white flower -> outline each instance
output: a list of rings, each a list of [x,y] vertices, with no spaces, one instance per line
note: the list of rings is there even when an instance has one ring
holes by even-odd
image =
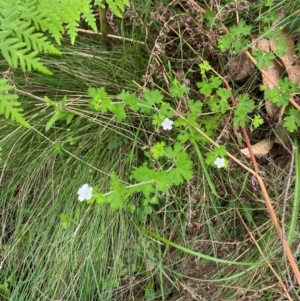
[[[92,187],[87,184],[85,184],[81,187],[80,187],[77,193],[78,195],[78,200],[81,202],[85,200],[87,200],[91,199],[92,195],[93,187]]]
[[[225,167],[225,160],[223,158],[217,157],[215,161],[214,160],[214,164],[218,167],[216,168],[219,168]]]
[[[170,130],[172,129],[173,121],[168,118],[165,118],[163,122],[162,123],[163,130]]]

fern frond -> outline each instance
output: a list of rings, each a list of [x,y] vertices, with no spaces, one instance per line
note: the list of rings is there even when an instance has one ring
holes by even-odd
[[[64,33],[65,29],[71,38],[71,43],[74,44],[76,36],[77,36],[80,18],[82,16],[88,23],[94,31],[97,31],[96,21],[93,15],[91,0],[51,0],[53,1],[45,0],[39,0],[38,3],[38,10],[42,12],[47,12],[47,17],[55,24],[55,28],[60,29],[53,32],[52,30],[48,29],[51,34],[55,39],[58,44],[60,44],[60,39],[62,34]],[[62,30],[57,27],[58,24],[65,24]],[[49,26],[49,24],[45,24],[43,25]],[[35,1],[33,0],[26,0],[29,1]]]
[[[30,125],[27,123],[22,114],[23,109],[21,108],[20,107],[20,103],[15,101],[18,99],[18,95],[14,94],[9,94],[8,92],[12,90],[14,87],[7,84],[7,80],[5,79],[0,79],[0,114],[4,114],[4,115],[6,119],[10,119],[17,122],[21,125],[27,128],[30,128]]]
[[[0,41],[3,41],[12,34],[12,30],[2,30],[4,31],[0,31]]]
[[[8,39],[0,45],[0,49],[3,56],[10,65],[16,68],[20,65],[23,71],[30,71],[33,69],[50,75],[53,73],[41,63],[39,58],[37,57],[38,53],[37,51],[31,52],[27,47],[26,43],[18,41],[20,40],[16,38],[12,38]]]
[[[129,1],[127,0],[115,0],[116,4],[120,9],[122,13],[123,14],[125,10],[125,7],[129,7],[130,5]]]
[[[126,5],[128,8],[130,4],[129,1],[130,0],[95,0],[95,4],[101,6],[99,7],[104,7],[104,3],[106,2],[111,10],[116,16],[121,18],[123,13],[124,13]]]
[[[30,71],[33,69],[41,72],[45,74],[52,75],[53,73],[46,67],[41,63],[40,58],[37,57],[38,53],[36,50],[36,52],[32,52],[27,49],[29,48],[24,48],[26,49],[21,49],[16,51],[16,54],[20,64],[21,69],[25,72],[26,70]],[[14,67],[15,67],[19,66],[18,65],[17,63]]]
[[[24,47],[27,45],[25,43],[19,42],[19,39],[15,38],[11,38],[1,43],[0,48],[1,52],[3,56],[9,64],[9,65],[13,66],[17,66],[18,65],[16,51],[20,48]]]
[[[59,18],[55,13],[53,15],[53,2],[45,1],[27,0],[29,1],[24,1],[20,7],[22,14],[21,16],[23,20],[34,24],[34,28],[39,31],[45,32],[48,31],[56,41],[60,45],[60,40],[65,30]],[[49,18],[49,11],[51,12]]]
[[[62,15],[62,17],[67,24],[66,26],[67,32],[71,38],[71,43],[74,44],[76,36],[77,36],[78,29],[80,18],[82,7],[81,8],[78,4],[78,2],[76,6],[74,2],[74,5],[70,5],[65,7],[66,10],[63,17]],[[69,0],[65,0],[61,2],[70,2]]]
[[[13,1],[1,1],[0,12],[0,20],[1,28],[5,30],[6,29],[11,29],[11,27],[14,21],[18,20],[21,13],[18,9],[17,2],[16,0],[11,0]]]
[[[33,33],[35,29],[34,27],[29,27],[31,26],[31,22],[20,22],[20,24],[15,30],[16,37],[21,41],[25,42],[29,50],[33,49],[35,51],[39,52],[57,54],[61,54],[61,52],[53,45],[52,45],[44,34],[40,32],[36,33]]]
[[[91,1],[87,1],[87,7],[89,8],[84,10],[83,17],[87,23],[94,31],[94,32],[98,32],[97,27],[95,19],[93,12],[92,6],[90,2]]]
[[[22,1],[22,4],[20,4],[20,9],[22,13],[21,18],[34,24],[36,30],[44,32],[48,31],[60,46],[60,41],[63,33],[65,31],[62,23],[59,17],[55,12],[58,7],[59,10],[59,3],[54,3],[58,1],[44,1],[29,0],[25,1]]]
[[[38,54],[43,53],[60,54],[60,52],[51,42],[44,33],[49,32],[59,45],[63,34],[66,30],[71,39],[73,45],[78,33],[79,22],[82,15],[96,32],[97,30],[96,22],[93,13],[91,2],[92,0],[18,0],[0,0],[0,52],[10,65],[16,67],[20,65],[23,71],[34,69],[48,74],[52,74],[40,61]],[[120,0],[124,2],[129,0]]]

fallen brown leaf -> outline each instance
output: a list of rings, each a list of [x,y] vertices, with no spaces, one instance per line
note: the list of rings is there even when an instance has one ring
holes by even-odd
[[[266,138],[257,143],[253,145],[252,146],[253,151],[254,155],[259,157],[266,156],[272,148],[274,144],[274,139],[272,139]],[[250,158],[249,148],[245,148],[240,150],[243,154],[249,158]]]
[[[230,79],[237,82],[245,80],[248,77],[252,74],[254,70],[254,66],[253,65],[249,60],[246,55],[242,53],[238,55],[228,63],[227,68],[226,66],[226,71]]]
[[[280,56],[273,60],[273,65],[264,67],[262,75],[264,87],[265,86],[268,88],[272,88],[277,84],[279,79],[286,73],[291,81],[298,84],[300,87],[300,61],[297,57],[295,50],[295,44],[292,35],[285,30],[281,30],[279,37],[269,39],[265,38],[260,39],[253,47],[255,49],[261,49],[263,53],[271,52],[276,53],[276,41],[281,40],[285,40],[286,42],[287,50],[284,56]],[[267,113],[269,117],[276,121],[280,121],[282,118],[284,113],[285,107],[279,108],[273,103],[267,99],[265,104]],[[285,11],[281,9],[278,19],[272,24],[275,26],[285,15]]]
[[[284,72],[285,70],[283,66],[276,60],[273,60],[273,65],[269,66],[266,66],[262,69],[266,72],[262,73],[262,75],[263,83],[265,87],[270,89],[275,87],[274,83],[277,83],[281,76]],[[273,120],[278,121],[279,119],[279,108],[274,103],[269,100],[266,100],[265,103],[266,110],[269,117]],[[261,49],[263,53],[267,53],[270,52],[270,40],[266,38],[263,38],[258,41],[254,47],[254,49]],[[268,75],[266,77],[265,73]]]
[[[284,56],[280,57],[279,57],[287,73],[290,80],[295,83],[300,84],[300,62],[297,55],[295,51],[295,46],[293,38],[286,30],[282,30],[281,33],[280,38],[286,40],[287,50],[287,51]],[[270,46],[272,51],[275,52],[276,48],[275,42],[272,38],[270,41]]]

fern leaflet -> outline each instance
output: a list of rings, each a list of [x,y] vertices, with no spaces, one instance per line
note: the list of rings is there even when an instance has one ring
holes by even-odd
[[[30,128],[30,126],[23,117],[22,113],[20,113],[24,110],[20,107],[20,103],[15,101],[18,99],[18,95],[14,94],[9,94],[8,92],[14,88],[14,87],[7,84],[7,80],[5,79],[0,79],[0,114],[4,114],[5,118],[8,119],[10,118],[13,122],[14,120],[17,122],[21,125],[27,128]]]

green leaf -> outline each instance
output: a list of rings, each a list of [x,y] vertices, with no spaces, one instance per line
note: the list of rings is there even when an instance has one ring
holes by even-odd
[[[187,124],[187,125],[191,126],[198,127],[198,123],[197,120],[198,114],[193,113],[189,113],[186,118]]]
[[[216,113],[212,115],[207,115],[202,119],[202,123],[205,127],[206,134],[211,137],[213,137],[215,132],[218,127],[220,121],[224,116],[225,115],[220,113]]]
[[[160,107],[159,111],[163,118],[161,119],[163,120],[167,117],[169,118],[174,116],[174,113],[172,109],[170,104],[168,103],[162,103],[161,107]]]
[[[154,104],[158,104],[162,102],[163,98],[163,96],[159,90],[146,90],[144,93],[144,99],[145,99],[148,106],[153,106]]]
[[[67,114],[63,112],[55,112],[54,114],[46,124],[45,128],[45,132],[48,132],[51,127],[53,126],[56,121],[64,118],[67,117]]]
[[[155,300],[156,296],[155,295],[154,281],[150,278],[147,282],[145,286],[144,285],[145,295],[145,301]]]
[[[171,95],[174,99],[176,97],[181,98],[184,94],[188,93],[189,89],[185,84],[180,84],[178,80],[176,79],[174,79],[169,89]]]
[[[208,82],[204,81],[202,82],[197,82],[197,86],[199,89],[199,90],[203,95],[208,96],[212,94],[213,88]]]
[[[131,214],[135,212],[136,210],[136,205],[132,203],[128,203],[126,207],[126,208]]]
[[[174,148],[169,147],[165,148],[165,152],[167,156],[175,162],[176,167],[171,169],[169,173],[170,177],[170,180],[172,184],[178,185],[183,183],[183,180],[189,180],[193,177],[192,166],[193,164],[191,160],[189,160],[187,153],[184,151],[183,146],[179,143],[178,142],[174,144]]]
[[[270,26],[266,26],[264,32],[270,32],[271,24],[272,23],[276,20],[277,20],[279,16],[277,15],[279,14],[274,11],[268,11],[268,14],[265,14],[263,18],[261,18],[261,21],[264,23],[269,25]],[[266,6],[268,6],[267,4],[268,2],[272,2],[272,0],[268,0],[264,3],[266,3]],[[279,23],[276,27],[278,28],[282,25],[278,25],[281,23],[279,21]],[[284,19],[286,19],[285,17]]]
[[[149,198],[151,194],[155,192],[155,186],[154,188],[155,182],[152,183],[146,183],[144,184],[143,182],[143,185],[137,186],[134,188],[134,192],[138,193],[139,192],[144,193],[142,194],[146,197],[144,198]]]
[[[174,180],[172,176],[166,170],[162,170],[164,171],[156,172],[156,178],[155,176],[156,184],[156,190],[164,193],[168,193],[171,185],[174,184]]]
[[[117,17],[121,18],[125,10],[125,6],[129,7],[129,1],[127,0],[106,0],[106,2],[111,10]],[[100,0],[100,1],[100,4],[102,1]],[[97,0],[98,1],[99,3],[99,0]]]
[[[107,201],[104,195],[100,193],[96,196],[96,200],[97,204],[101,204],[107,202]]]
[[[61,52],[53,45],[50,42],[44,34],[40,32],[34,32],[35,28],[31,26],[31,22],[20,22],[19,26],[15,30],[16,36],[21,42],[25,42],[28,50],[33,50],[39,52],[37,53],[42,53],[61,54]]]
[[[88,9],[84,12],[83,17],[89,26],[90,27],[95,31],[93,32],[97,32],[98,31],[97,28],[96,20],[94,15],[92,6],[93,5],[89,4],[89,9]]]
[[[157,126],[155,127],[160,127],[162,123],[165,118],[164,116],[157,115],[153,115],[152,118],[152,125]]]
[[[19,97],[15,94],[9,94],[10,89],[11,90],[15,88],[14,87],[7,84],[7,80],[5,79],[0,79],[0,114],[4,114],[4,115],[6,119],[10,119],[17,122],[21,125],[26,128],[30,128],[30,126],[26,121],[22,113],[23,109],[21,108],[20,107],[20,103],[16,101]]]
[[[127,115],[124,109],[124,104],[122,103],[118,103],[111,106],[109,103],[108,107],[110,108],[111,112],[115,114],[118,121],[122,121],[126,119]]]
[[[71,122],[75,116],[76,115],[72,113],[68,113],[66,117],[66,123],[68,124],[72,123]]]
[[[106,98],[107,97],[108,97],[104,87],[100,87],[102,88],[89,88],[88,90],[88,94],[91,98],[99,100],[99,99],[101,100]]]
[[[242,108],[245,112],[252,112],[254,109],[254,103],[252,99],[250,99],[248,94],[241,94],[237,97],[238,103],[238,108]]]
[[[283,78],[283,79],[281,78],[278,82],[278,84],[280,88],[282,94],[283,93],[287,94],[296,93],[300,91],[298,84],[297,84],[293,82],[287,77]]]
[[[257,66],[260,70],[261,69],[267,66],[272,66],[273,64],[273,60],[275,59],[275,55],[274,54],[270,52],[266,53],[263,53],[261,49],[256,50],[252,51],[252,55],[256,58],[257,62]]]
[[[192,128],[188,128],[184,131],[181,131],[179,135],[178,136],[178,140],[183,144],[187,142],[187,141],[194,142],[201,142],[203,145],[208,143],[208,142],[199,132]],[[201,130],[203,130],[202,128]]]
[[[285,38],[281,37],[280,39],[276,39],[275,44],[276,48],[275,52],[277,56],[282,57],[286,54],[287,50],[288,50],[287,41]]]
[[[278,106],[287,106],[292,93],[298,93],[299,91],[299,87],[288,78],[286,76],[284,79],[280,79],[278,82],[279,87],[274,87],[270,89],[269,88],[265,88],[265,99],[269,100],[276,104]]]
[[[222,88],[219,88],[216,92],[216,94],[219,96],[213,96],[208,104],[211,110],[216,113],[219,112],[220,112],[223,114],[228,110],[230,109],[230,105],[228,103],[228,99],[230,98],[231,94],[230,90]]]
[[[5,283],[0,283],[0,295],[6,299],[7,300],[9,300],[9,298],[11,294],[11,293],[8,282],[3,282]]]
[[[137,112],[139,108],[139,97],[138,99],[135,95],[125,91],[126,90],[122,90],[122,91],[117,97],[125,102],[125,104],[129,106],[131,110]]]
[[[202,113],[203,102],[202,104],[202,102],[198,100],[199,101],[190,100],[190,98],[187,102],[188,108],[190,109],[191,113],[199,114]]]
[[[246,47],[249,42],[248,41],[245,37],[246,36],[250,35],[253,26],[247,25],[243,19],[236,25],[234,25],[229,28],[229,32],[220,39],[218,41],[218,46],[221,51],[222,52],[226,52],[224,51],[231,49],[229,48],[233,48],[234,52],[236,53]]]
[[[203,62],[199,64],[200,70],[201,75],[203,75],[208,71],[212,70],[212,68],[209,63],[208,61],[203,61]]]
[[[213,89],[215,89],[219,88],[222,84],[222,80],[220,78],[213,75],[210,78],[210,84]]]
[[[230,49],[231,48],[231,44],[234,40],[232,36],[229,34],[227,34],[222,37],[223,38],[218,39],[218,47],[222,53],[223,52],[224,52]]]
[[[152,204],[158,204],[159,202],[159,200],[157,196],[153,196],[152,198],[151,196],[149,203]]]
[[[139,182],[142,182],[151,180],[155,179],[156,175],[154,170],[148,168],[147,163],[143,163],[143,165],[139,167],[135,167],[130,177],[130,179],[135,179]]]
[[[291,108],[288,113],[289,113],[289,116],[286,116],[283,120],[283,124],[286,129],[290,132],[292,133],[296,131],[300,126],[300,112],[297,110],[293,108]]]
[[[197,87],[198,87],[200,92],[206,96],[211,95],[213,90],[219,88],[222,83],[222,80],[219,78],[215,76],[211,76],[208,83],[208,81],[197,82]]]
[[[90,102],[90,104],[91,108],[95,110],[100,111],[103,113],[107,113],[107,111],[112,111],[114,108],[113,104],[111,99],[107,94],[104,87],[100,87],[102,88],[89,88],[88,91],[89,96],[92,98]]]
[[[250,35],[252,27],[251,25],[246,25],[246,23],[242,18],[237,25],[234,25],[229,28],[230,34],[236,38],[241,36],[245,36]]]
[[[280,88],[276,87],[273,88],[265,88],[264,92],[265,90],[264,96],[266,100],[269,100],[276,104],[280,106],[283,105],[287,105],[289,102],[289,95],[284,94],[284,95],[281,93]]]
[[[248,94],[241,94],[237,97],[238,103],[234,112],[234,120],[233,118],[234,123],[242,127],[245,127],[246,125],[250,120],[249,116],[247,116],[248,114],[253,112],[255,105],[254,107],[254,102],[253,100],[249,98]]]
[[[115,173],[113,172],[111,175],[111,180],[110,185],[112,189],[112,191],[106,198],[108,203],[110,203],[110,206],[112,210],[116,210],[121,208],[124,206],[125,202],[126,194],[127,190],[125,185],[121,183],[119,179]]]
[[[61,215],[60,213],[60,218],[63,229],[67,230],[66,229],[68,228],[69,220],[70,219],[68,215],[62,213]]]
[[[217,157],[225,158],[227,154],[226,151],[226,149],[224,145],[219,146],[221,147],[217,147],[215,148],[211,151],[206,154],[206,156],[205,163],[209,165],[214,166],[214,162]]]
[[[45,100],[48,106],[54,106],[55,102],[51,100],[48,96],[44,96],[44,100]]]
[[[232,42],[232,48],[234,49],[233,53],[238,53],[244,49],[246,49],[249,44],[249,40],[243,37],[242,37],[238,39],[234,39]]]
[[[212,24],[218,22],[218,20],[216,20],[215,15],[209,8],[206,8],[204,13],[202,14],[203,18],[207,20],[208,22],[208,28],[210,28]]]
[[[189,124],[187,120],[182,118],[179,118],[174,121],[174,126],[177,127],[187,127]]]
[[[256,114],[254,117],[253,121],[252,119],[252,123],[255,129],[256,128],[257,128],[264,123],[264,122],[261,116]]]
[[[164,154],[164,148],[166,144],[164,143],[166,142],[157,142],[152,148],[151,146],[150,152],[151,152],[154,159],[157,159],[163,156]]]

